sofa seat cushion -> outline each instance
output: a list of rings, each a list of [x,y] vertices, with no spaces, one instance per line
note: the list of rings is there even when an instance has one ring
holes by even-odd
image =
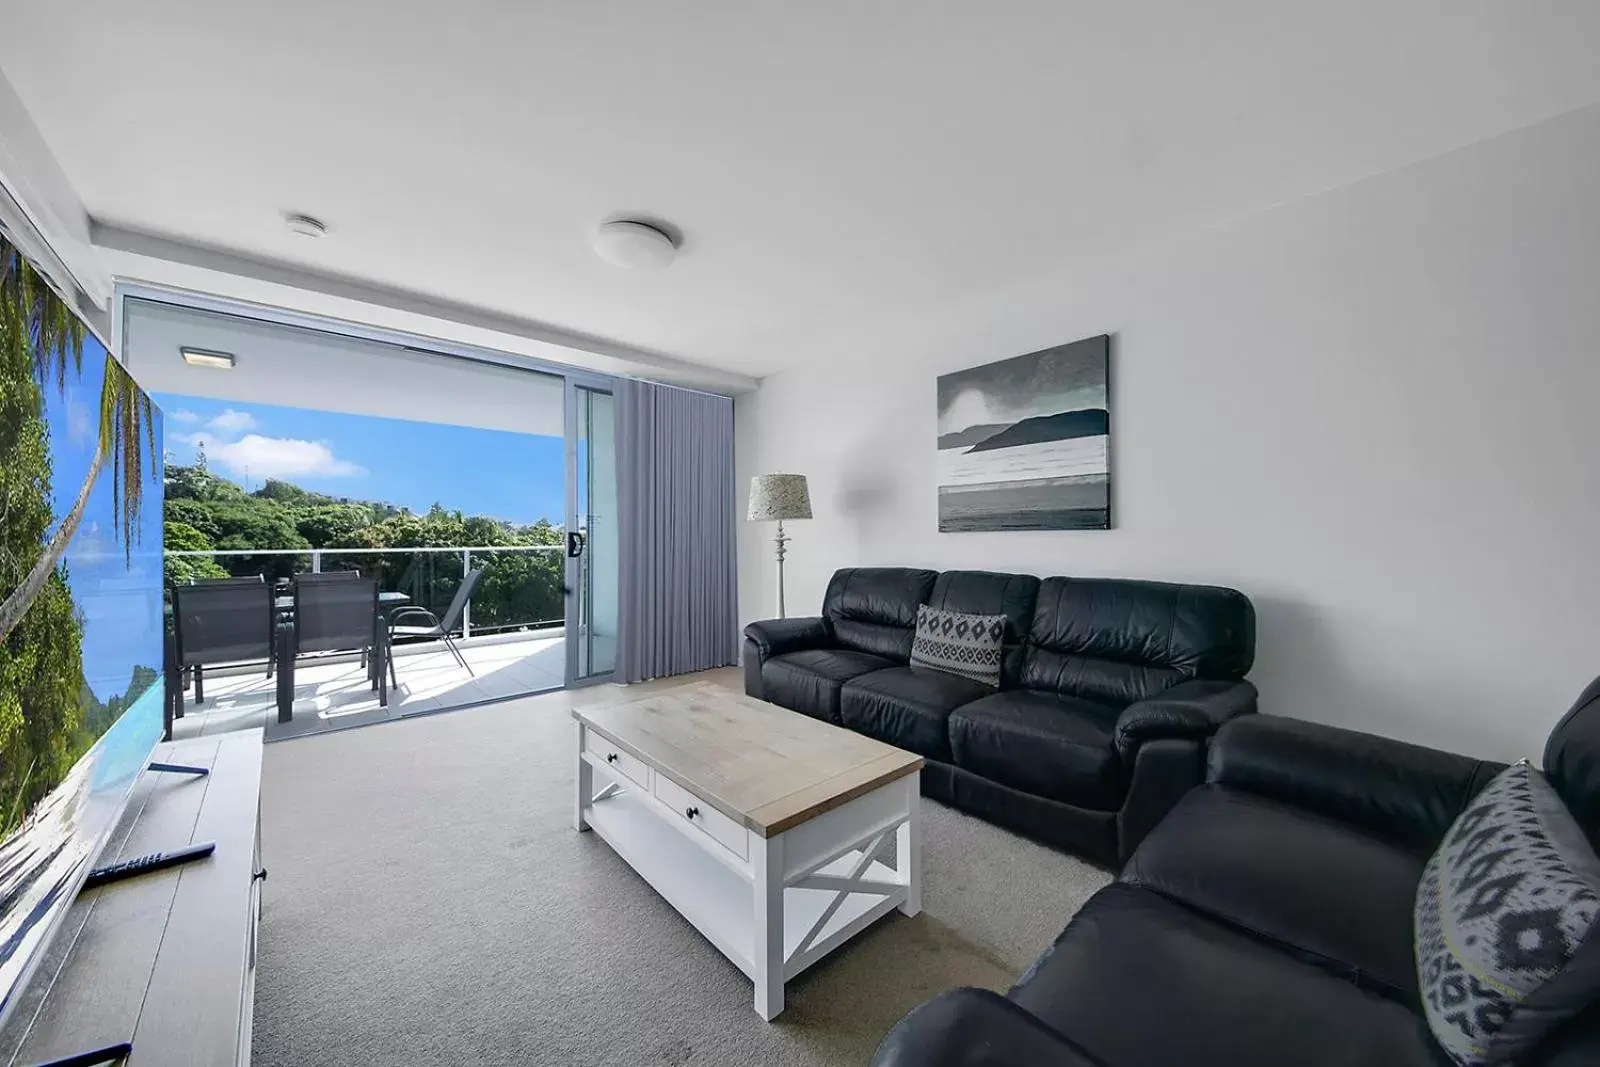
[[[763,664],[761,676],[764,696],[769,701],[835,724],[840,723],[840,695],[842,684],[853,678],[894,666],[893,660],[861,652],[838,649],[822,649],[796,652],[773,657]]]
[[[843,687],[840,700],[840,721],[846,726],[877,739],[934,760],[951,762],[947,723],[952,710],[996,692],[994,688],[971,679],[941,671],[914,667],[893,667],[854,678]]]
[[[1150,890],[1120,882],[1104,889],[1089,900],[1050,949],[1009,995],[1014,1002],[1110,1065],[1182,1065],[1186,1067],[1302,1067],[1447,1067],[1422,1018],[1401,1004],[1303,962],[1260,939],[1226,926]]]
[[[1413,902],[1426,857],[1344,823],[1224,786],[1205,785],[1188,793],[1139,846],[1125,866],[1119,880],[1148,888],[1265,939],[1308,963],[1421,1011],[1421,1003],[1412,951]]]
[[[1068,696],[1025,690],[1009,690],[993,694],[959,708],[949,719],[950,745],[956,766],[1026,793],[1097,810],[1113,811],[1120,807],[1126,790],[1124,770],[1112,744],[1118,708]]]

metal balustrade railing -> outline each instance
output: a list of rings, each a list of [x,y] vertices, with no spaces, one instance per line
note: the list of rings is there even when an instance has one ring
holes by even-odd
[[[564,618],[563,576],[564,550],[561,546],[506,546],[280,549],[231,549],[166,551],[167,558],[208,558],[236,576],[261,574],[269,581],[291,577],[297,573],[352,569],[379,580],[380,590],[406,593],[413,602],[442,616],[462,577],[473,568],[475,554],[485,573],[459,623],[461,636],[562,626]]]

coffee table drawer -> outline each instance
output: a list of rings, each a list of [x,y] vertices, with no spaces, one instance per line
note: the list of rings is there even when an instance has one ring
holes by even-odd
[[[689,791],[659,773],[654,777],[654,794],[679,816],[740,859],[748,859],[748,842],[746,828]]]
[[[591,731],[586,731],[585,750],[608,767],[624,776],[647,790],[650,783],[650,769],[645,763],[611,743],[609,740]]]

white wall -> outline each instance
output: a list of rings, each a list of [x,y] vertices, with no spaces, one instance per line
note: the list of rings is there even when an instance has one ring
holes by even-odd
[[[1590,108],[1407,168],[1290,204],[1080,277],[1068,277],[951,307],[888,336],[840,336],[813,365],[777,374],[737,402],[741,486],[760,470],[809,474],[817,519],[790,524],[790,614],[815,612],[830,572],[842,565],[895,564],[1185,580],[1238,586],[1254,599],[1260,620],[1256,670],[1265,709],[1501,758],[1539,757],[1546,732],[1600,664],[1600,107]],[[942,534],[936,531],[935,375],[1103,332],[1112,333],[1113,531],[1105,532]],[[741,531],[741,610],[745,620],[775,613],[770,532],[766,524]]]

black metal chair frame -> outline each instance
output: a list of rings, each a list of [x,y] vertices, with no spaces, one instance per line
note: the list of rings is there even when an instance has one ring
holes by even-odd
[[[423,617],[429,625],[417,627],[401,636],[428,637],[440,638],[459,665],[467,671],[470,677],[476,676],[451,637],[450,632],[459,620],[484,573],[484,568],[477,568],[465,574],[442,619],[429,610],[417,605],[404,606],[395,610],[388,619],[387,646],[392,650],[397,626],[407,617]],[[388,655],[390,676],[397,688],[399,684],[392,655]]]
[[[309,616],[301,609],[301,585],[312,587],[337,581],[354,580],[360,576],[350,572],[334,572],[326,575],[302,575],[297,578],[293,595],[295,603],[292,621],[279,621],[277,638],[280,667],[277,691],[278,718],[280,722],[291,722],[294,685],[293,680],[297,660],[303,652],[301,622]],[[379,606],[379,588],[376,580],[367,579],[372,588],[371,612],[372,616],[371,640],[360,648],[372,687],[379,692],[379,706],[388,706],[388,678],[385,668],[389,633],[383,622]],[[308,651],[334,651],[330,648],[317,648]]]
[[[184,708],[182,691],[187,687],[184,679],[192,673],[195,706],[203,705],[204,698],[204,669],[206,662],[188,662],[184,647],[181,603],[183,591],[202,588],[261,586],[263,591],[266,614],[264,624],[264,644],[266,660],[266,677],[271,678],[275,672],[276,654],[273,626],[274,611],[272,590],[260,575],[255,576],[200,579],[171,587],[173,602],[173,664],[178,680],[176,692],[169,696],[175,717],[182,717]],[[231,662],[227,660],[213,660],[211,664]]]

